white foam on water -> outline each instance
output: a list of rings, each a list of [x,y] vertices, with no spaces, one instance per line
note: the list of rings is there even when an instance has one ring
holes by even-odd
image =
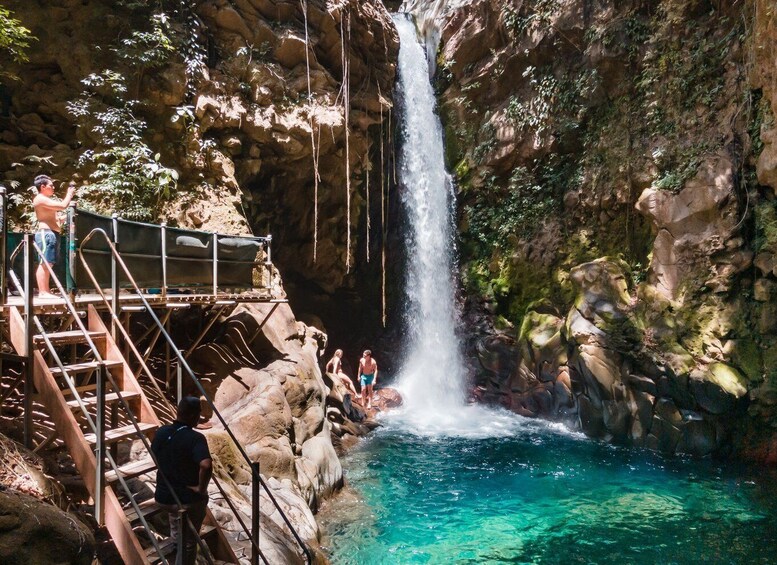
[[[572,430],[562,423],[552,422],[524,417],[503,409],[498,409],[474,404],[460,407],[455,410],[441,413],[415,410],[412,406],[397,409],[379,417],[380,423],[390,430],[398,430],[422,437],[434,439],[461,438],[474,440],[503,437],[515,437],[554,434],[585,441],[586,435]]]

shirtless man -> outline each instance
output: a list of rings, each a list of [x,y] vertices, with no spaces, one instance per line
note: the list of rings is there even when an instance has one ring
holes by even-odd
[[[61,200],[55,200],[53,197],[55,189],[51,178],[46,175],[38,175],[34,180],[34,184],[39,193],[33,200],[33,204],[38,224],[38,230],[35,234],[35,242],[42,255],[36,273],[36,278],[40,297],[50,297],[50,274],[43,264],[44,259],[53,266],[57,261],[60,247],[59,242],[61,224],[57,213],[68,208],[75,191],[75,184],[71,182],[68,188],[65,198]]]
[[[377,378],[378,370],[376,361],[372,358],[370,350],[365,350],[359,364],[359,373],[357,377],[360,381],[362,396],[366,398],[366,408],[371,408],[374,386],[377,382]],[[365,387],[366,389],[366,397],[365,396]]]
[[[342,358],[343,352],[341,349],[337,349],[332,358],[327,364],[325,370],[336,375],[346,387],[351,392],[355,398],[360,398],[351,380],[344,372],[342,368]]]

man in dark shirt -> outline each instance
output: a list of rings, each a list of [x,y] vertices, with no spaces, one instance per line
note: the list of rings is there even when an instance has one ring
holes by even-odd
[[[200,400],[195,397],[184,397],[178,405],[176,421],[157,430],[151,448],[158,462],[158,473],[155,498],[158,503],[169,511],[171,537],[177,540],[179,536],[177,514],[179,509],[175,496],[187,512],[187,516],[198,533],[206,514],[208,499],[207,487],[212,475],[212,461],[205,436],[193,429],[197,424],[201,411]],[[196,536],[191,535],[186,538],[187,542],[183,554],[177,556],[176,564],[188,565],[196,563]]]

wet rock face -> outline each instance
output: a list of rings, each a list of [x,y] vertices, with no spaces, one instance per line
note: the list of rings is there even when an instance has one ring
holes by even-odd
[[[772,61],[777,42],[774,12],[762,2],[704,10],[696,3],[661,0],[646,11],[644,3],[570,0],[512,3],[476,0],[456,6],[443,2],[417,3],[448,7],[434,12],[441,36],[436,76],[450,167],[458,180],[462,267],[471,324],[467,350],[474,360],[478,396],[522,413],[571,421],[592,435],[665,450],[705,454],[763,442],[758,459],[771,450],[776,411],[766,403],[777,381],[772,366],[777,353],[775,274],[777,270],[777,210],[774,205],[775,73]],[[744,11],[758,22],[746,29],[725,27]],[[734,372],[719,380],[718,363]],[[743,56],[757,52],[751,65],[743,64]],[[743,100],[752,110],[741,113]],[[709,49],[710,41],[725,49]]]
[[[591,436],[626,445],[645,447],[667,453],[684,453],[701,456],[728,452],[735,418],[740,417],[747,406],[747,381],[736,369],[725,363],[713,363],[705,368],[681,373],[664,364],[656,353],[644,347],[639,336],[639,320],[633,311],[621,265],[615,261],[603,259],[577,267],[572,274],[579,291],[577,299],[565,319],[548,304],[527,312],[517,344],[511,345],[504,340],[483,340],[478,356],[489,375],[484,400],[502,405],[523,416],[547,418],[568,423]]]

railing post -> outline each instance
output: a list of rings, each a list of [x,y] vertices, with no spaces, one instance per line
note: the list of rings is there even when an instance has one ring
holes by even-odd
[[[267,281],[267,288],[270,289],[272,288],[272,274],[271,265],[272,267],[271,251],[272,235],[268,234],[266,238],[267,242],[266,249],[266,257],[265,262]]]
[[[77,289],[76,264],[76,231],[75,224],[77,213],[77,206],[76,202],[71,202],[68,208],[67,213],[68,240],[67,251],[68,251],[66,265],[66,278],[65,285],[72,301],[75,297],[75,292]]]
[[[165,222],[161,224],[161,243],[162,265],[162,287],[161,292],[163,297],[166,298],[167,294],[167,253],[166,234],[166,230],[167,224]]]
[[[0,305],[5,305],[7,302],[7,281],[8,277],[7,260],[7,207],[6,190],[5,186],[0,185]],[[4,322],[4,318],[0,315],[0,336],[3,335]],[[3,374],[3,359],[0,355],[0,378]]]
[[[251,464],[253,470],[252,477],[252,528],[251,532],[252,540],[251,565],[259,565],[259,557],[260,521],[259,503],[260,499],[260,486],[259,477],[260,467],[258,461]]]
[[[7,204],[6,187],[0,184],[0,268],[3,270],[0,273],[0,299],[3,306],[7,303],[7,282],[8,276],[7,253],[7,233],[8,229],[7,212],[8,207]]]
[[[25,351],[26,359],[25,364],[24,395],[24,445],[30,450],[33,446],[33,400],[34,386],[33,379],[34,361],[33,338],[33,321],[34,313],[33,296],[34,292],[33,287],[34,273],[33,234],[26,233],[24,237],[24,276],[25,298]]]
[[[189,530],[188,525],[187,510],[183,509],[179,509],[176,519],[178,527],[177,550],[176,564],[181,563],[186,563],[185,558],[185,553],[188,540],[192,534]]]
[[[34,351],[32,345],[32,320],[35,316],[33,301],[34,290],[32,281],[35,280],[35,264],[33,246],[34,235],[27,232],[24,237],[24,352],[28,359],[24,362],[24,446],[32,450],[32,396],[35,391],[35,387],[33,383]]]
[[[119,293],[118,270],[117,262],[115,256],[111,253],[111,281],[112,297],[111,306],[113,311],[116,316],[111,316],[111,332],[113,340],[116,341],[118,333],[116,325],[116,317],[119,311]],[[118,225],[118,214],[112,214],[112,237],[113,243],[118,252],[119,248]]]
[[[177,376],[176,393],[176,404],[180,403],[183,398],[183,369],[179,359],[179,361],[177,364],[176,372]]]
[[[215,233],[212,234],[213,250],[213,293],[214,297],[217,296],[218,290],[218,235]]]
[[[95,492],[94,496],[95,504],[95,518],[99,526],[104,526],[104,502],[105,480],[105,392],[106,374],[107,368],[104,362],[101,362],[96,371],[96,398],[97,402],[96,407],[95,428],[96,442],[95,454],[96,460],[95,483]]]

